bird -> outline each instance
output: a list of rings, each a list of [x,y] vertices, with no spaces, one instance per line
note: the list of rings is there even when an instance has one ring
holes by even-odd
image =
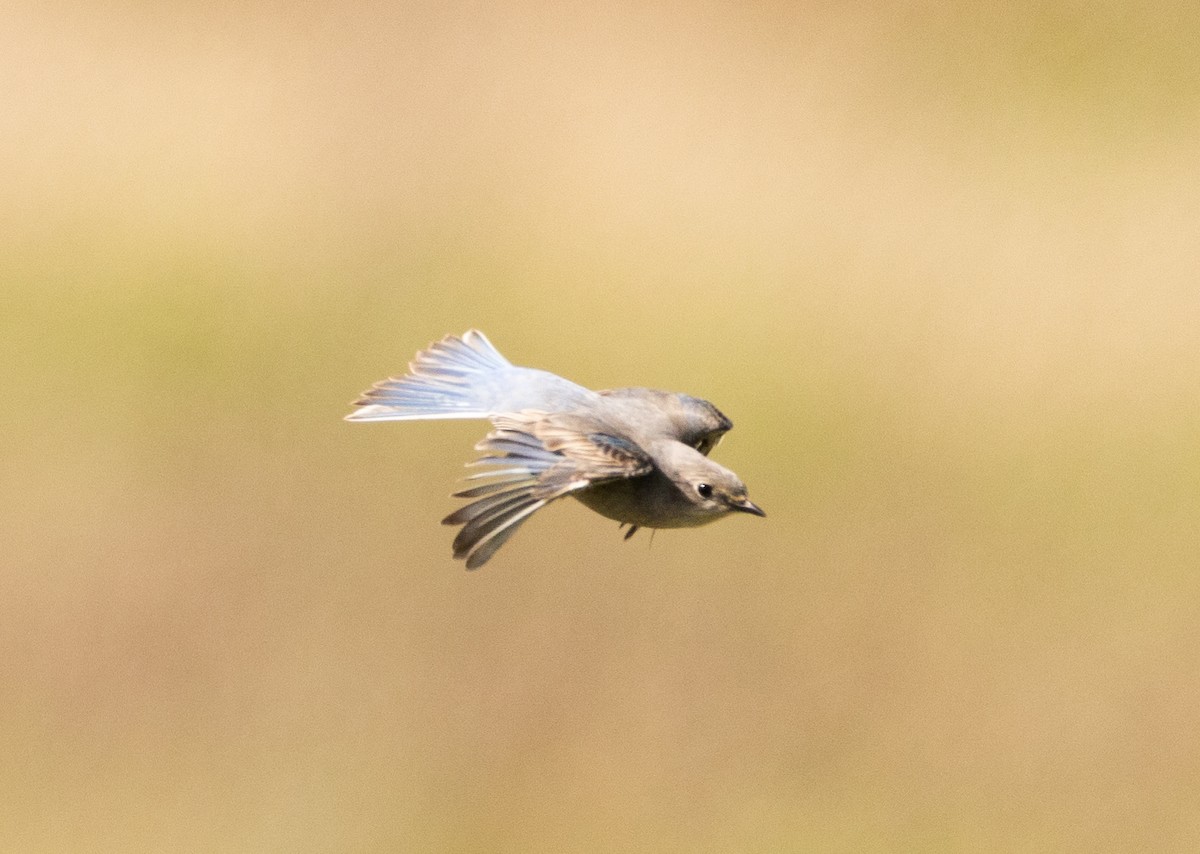
[[[472,501],[442,519],[444,525],[461,526],[453,542],[453,556],[472,570],[483,566],[532,514],[559,497],[571,496],[595,512],[629,527],[625,540],[641,529],[682,528],[708,524],[735,512],[766,516],[751,500],[739,476],[707,457],[733,425],[711,402],[687,395],[637,387],[594,391],[547,371],[514,365],[503,356],[480,330],[472,329],[459,336],[447,335],[416,354],[406,375],[380,380],[352,403],[358,408],[344,418],[352,422],[466,419],[489,419],[493,429],[474,447],[482,456],[466,465],[482,467],[466,479],[469,485],[451,496]]]

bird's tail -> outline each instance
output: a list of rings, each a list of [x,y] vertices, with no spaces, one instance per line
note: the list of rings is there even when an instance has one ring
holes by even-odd
[[[470,330],[460,337],[447,336],[419,353],[410,364],[410,374],[381,381],[363,394],[354,404],[360,408],[346,417],[347,421],[375,421],[474,418],[491,416],[487,377],[512,366],[480,331]]]

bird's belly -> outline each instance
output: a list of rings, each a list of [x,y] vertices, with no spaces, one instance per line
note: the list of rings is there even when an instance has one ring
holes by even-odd
[[[590,509],[603,516],[621,522],[646,528],[667,528],[694,527],[713,521],[712,517],[695,515],[686,501],[677,492],[672,496],[673,484],[668,490],[644,477],[599,484],[571,494]]]

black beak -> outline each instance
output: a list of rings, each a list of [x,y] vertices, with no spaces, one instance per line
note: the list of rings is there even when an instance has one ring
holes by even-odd
[[[739,502],[730,504],[731,509],[752,514],[764,518],[766,514],[763,510],[748,499]]]

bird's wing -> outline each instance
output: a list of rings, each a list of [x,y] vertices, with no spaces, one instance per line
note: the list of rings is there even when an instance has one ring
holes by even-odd
[[[608,432],[573,416],[529,411],[494,417],[495,429],[475,447],[485,453],[471,465],[485,465],[490,470],[471,476],[468,480],[487,479],[486,483],[457,492],[454,497],[477,499],[446,517],[442,523],[463,526],[454,540],[454,557],[466,559],[468,570],[482,566],[529,516],[551,501],[593,484],[648,474],[654,466],[650,456],[634,442],[613,432]]]
[[[706,457],[733,426],[732,422],[710,402],[685,395],[679,395],[683,408],[688,414],[686,426],[680,441],[693,447]]]
[[[600,397],[625,413],[625,419],[637,423],[643,435],[647,432],[677,441],[694,448],[704,455],[708,455],[725,433],[733,427],[732,422],[710,402],[689,395],[635,387],[604,390],[598,393]]]
[[[710,432],[703,435],[694,442],[693,447],[703,455],[708,456],[713,449],[719,444],[724,435],[728,431],[722,429]]]

